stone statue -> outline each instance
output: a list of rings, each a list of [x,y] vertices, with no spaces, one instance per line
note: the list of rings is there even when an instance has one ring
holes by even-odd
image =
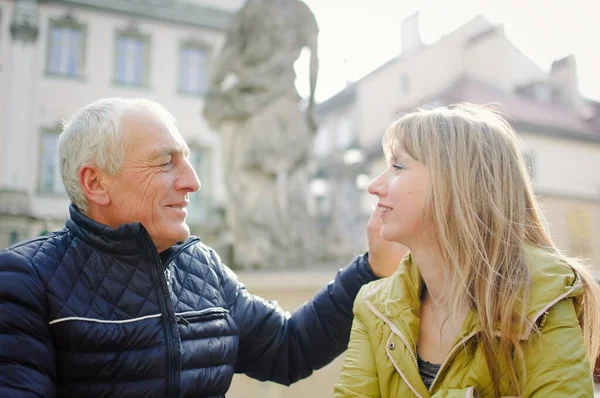
[[[243,268],[306,264],[316,252],[316,226],[309,214],[307,205],[309,198],[309,173],[307,169],[315,127],[313,111],[318,67],[317,46],[318,26],[311,10],[301,0],[248,0],[234,18],[221,53],[212,66],[212,72],[204,112],[205,118],[221,136],[224,182],[227,194],[226,219],[227,226],[232,235],[233,264]],[[304,47],[310,48],[310,94],[306,110],[300,110],[300,98],[295,87],[294,63]]]

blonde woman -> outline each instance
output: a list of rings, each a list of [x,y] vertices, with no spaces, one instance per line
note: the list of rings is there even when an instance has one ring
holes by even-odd
[[[508,123],[491,110],[465,104],[409,113],[389,127],[382,142],[388,166],[369,186],[369,192],[378,197],[377,212],[381,219],[381,235],[385,240],[401,243],[410,249],[393,276],[364,286],[354,304],[355,320],[341,377],[335,388],[335,397],[495,397],[511,396],[534,397],[593,397],[592,364],[599,351],[599,306],[598,286],[580,263],[564,256],[554,245],[544,223],[521,152],[520,141]]]

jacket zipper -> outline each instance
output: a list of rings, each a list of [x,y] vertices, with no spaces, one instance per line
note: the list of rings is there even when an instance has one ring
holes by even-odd
[[[187,326],[192,322],[196,322],[224,317],[230,311],[226,309],[221,307],[212,307],[197,311],[191,311],[180,313],[175,313],[176,317],[177,323]]]
[[[402,332],[387,318],[377,310],[374,306],[368,299],[371,295],[375,293],[378,289],[376,289],[364,297],[365,303],[370,310],[375,316],[386,324],[391,329],[392,333],[396,334],[407,348],[410,354],[418,371],[418,365],[417,358],[406,338]],[[422,395],[418,393],[416,389],[408,380],[390,354],[386,344],[386,352],[389,358],[393,364],[396,370],[412,392],[419,398],[422,398]],[[381,283],[380,286],[384,286]]]
[[[174,309],[170,296],[170,281],[171,272],[166,273],[167,265],[162,263],[147,231],[141,227],[142,240],[154,263],[152,270],[156,279],[159,283],[161,292],[158,296],[162,312],[166,313],[166,317],[161,317],[163,320],[163,327],[165,331],[167,340],[166,349],[166,353],[168,362],[167,397],[175,397],[175,388],[179,389],[179,385],[175,386],[177,378],[178,362],[173,353],[174,336],[171,327],[172,323],[171,320],[176,320]],[[181,251],[192,244],[197,242],[197,240],[192,240],[166,261],[171,262]],[[163,272],[156,272],[164,266]],[[167,296],[165,299],[165,287]],[[168,273],[169,279],[166,278]],[[160,282],[164,281],[164,285]]]
[[[454,355],[458,348],[462,346],[476,334],[477,334],[477,331],[473,331],[462,339],[455,345],[452,348],[448,353],[448,354],[442,363],[429,389],[430,394],[431,393],[443,369]]]

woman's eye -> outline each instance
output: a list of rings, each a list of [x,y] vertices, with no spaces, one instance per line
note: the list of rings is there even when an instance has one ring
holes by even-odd
[[[401,170],[405,168],[400,164],[393,164],[392,167],[397,170]]]

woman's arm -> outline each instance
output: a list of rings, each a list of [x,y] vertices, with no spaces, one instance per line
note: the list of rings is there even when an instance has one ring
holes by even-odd
[[[357,307],[361,304],[362,296],[362,292],[360,292],[356,300],[354,308],[354,319],[350,337],[350,340],[340,378],[334,389],[334,397],[339,398],[343,397],[348,398],[352,397],[357,398],[377,398],[381,397],[374,354],[371,346],[367,328]]]
[[[582,332],[577,317],[573,303],[570,299],[564,299],[552,307],[549,311],[545,322],[539,334],[533,333],[523,347],[526,372],[526,379],[522,396],[544,398],[557,396],[572,397],[593,397],[593,383],[589,359],[587,355]]]

